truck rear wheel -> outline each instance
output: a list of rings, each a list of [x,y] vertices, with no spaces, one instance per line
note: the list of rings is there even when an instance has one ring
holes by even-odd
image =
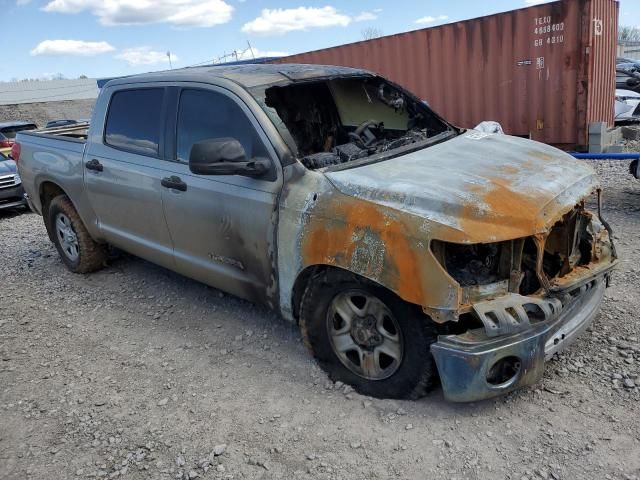
[[[107,250],[105,246],[94,241],[91,237],[70,200],[66,195],[59,195],[52,200],[47,211],[47,228],[62,260],[69,270],[75,273],[89,273],[104,267],[107,257]]]
[[[404,302],[392,293],[378,286],[354,276],[340,273],[328,272],[312,278],[303,296],[300,309],[300,324],[304,341],[332,380],[349,384],[359,393],[380,398],[415,399],[425,395],[433,385],[437,377],[437,370],[429,348],[437,339],[436,327],[417,307]]]

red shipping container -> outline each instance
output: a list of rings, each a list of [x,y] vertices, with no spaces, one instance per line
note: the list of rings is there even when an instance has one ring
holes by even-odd
[[[614,0],[563,0],[555,2],[483,17],[280,58],[272,63],[310,63],[364,68],[378,73],[405,87],[425,100],[446,119],[460,126],[471,127],[484,120],[499,121],[507,133],[521,136],[567,148],[579,148],[588,144],[588,124],[600,121],[614,124],[615,69],[619,3]]]

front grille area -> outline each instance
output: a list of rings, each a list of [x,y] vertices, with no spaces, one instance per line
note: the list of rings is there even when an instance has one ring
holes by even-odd
[[[13,187],[17,185],[16,180],[16,176],[15,174],[12,174],[8,175],[0,176],[0,189],[9,188]]]
[[[592,216],[581,209],[575,209],[565,215],[552,228],[546,239],[543,263],[543,271],[549,278],[562,277],[571,272],[576,266],[589,264],[592,260],[593,232],[588,228],[592,221]]]
[[[580,204],[560,218],[547,233],[515,240],[484,244],[456,244],[438,241],[431,241],[431,250],[438,261],[447,272],[469,295],[463,297],[466,303],[481,297],[480,292],[484,292],[491,297],[490,285],[508,284],[508,291],[526,296],[534,294],[542,290],[549,291],[554,282],[560,282],[575,271],[604,260],[615,258],[615,252],[611,243],[608,229],[597,216],[585,210],[584,205]]]

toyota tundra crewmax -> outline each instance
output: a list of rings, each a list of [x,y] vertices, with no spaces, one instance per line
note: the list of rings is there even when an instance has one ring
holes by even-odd
[[[13,152],[31,209],[43,216],[47,232],[67,268],[82,275],[104,267],[110,245],[247,300],[267,305],[300,327],[305,342],[332,379],[348,383],[366,396],[417,399],[439,381],[448,400],[471,401],[492,397],[540,381],[546,360],[567,346],[590,325],[598,311],[617,259],[610,228],[600,213],[601,191],[594,170],[559,150],[527,139],[456,128],[408,91],[375,74],[359,69],[309,65],[245,65],[191,68],[113,79],[102,88],[91,121],[61,128],[19,133]]]

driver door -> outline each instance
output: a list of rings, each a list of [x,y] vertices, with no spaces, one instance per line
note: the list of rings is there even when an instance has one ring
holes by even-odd
[[[176,109],[175,137],[168,148],[174,151],[174,161],[166,167],[173,182],[165,182],[162,194],[165,216],[173,243],[176,268],[183,274],[230,293],[255,302],[268,303],[272,292],[274,273],[272,264],[275,232],[273,220],[282,179],[276,155],[267,138],[247,106],[239,99],[224,89],[208,85],[200,87],[178,88],[174,93]],[[271,171],[260,178],[252,178],[235,175],[198,175],[191,172],[187,163],[192,145],[206,139],[233,138],[241,143],[248,159],[262,157],[271,159]]]

